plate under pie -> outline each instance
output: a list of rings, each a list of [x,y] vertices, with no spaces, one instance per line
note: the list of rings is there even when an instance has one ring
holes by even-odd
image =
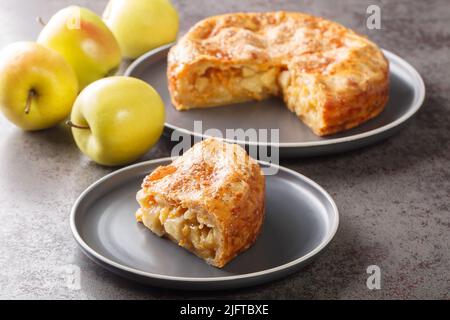
[[[316,183],[301,174],[286,168],[260,162],[262,169],[270,167],[278,168],[276,175],[266,175],[265,219],[261,232],[254,245],[220,269],[207,264],[201,259],[168,240],[157,236],[136,220],[134,214],[140,205],[136,202],[136,192],[140,187],[145,176],[159,166],[171,163],[173,159],[165,158],[140,163],[118,170],[100,179],[85,190],[73,205],[70,217],[70,226],[76,241],[86,255],[100,265],[124,277],[149,285],[189,290],[197,289],[210,290],[242,287],[264,283],[280,278],[298,270],[317,257],[333,238],[337,230],[339,217],[337,207],[328,193]]]
[[[353,129],[330,136],[320,137],[316,135],[291,112],[286,107],[284,102],[278,98],[272,98],[260,101],[253,101],[205,109],[194,109],[186,111],[177,111],[171,102],[167,80],[167,56],[171,44],[151,51],[134,61],[126,70],[125,75],[139,78],[152,85],[159,93],[165,104],[166,118],[166,134],[170,136],[173,131],[189,136],[205,138],[211,134],[215,137],[222,138],[228,142],[234,142],[242,145],[267,146],[279,149],[280,157],[308,157],[328,154],[339,153],[369,145],[387,138],[393,135],[407,123],[421,107],[425,96],[425,86],[419,73],[405,60],[389,51],[383,50],[385,57],[389,60],[390,70],[390,77],[389,100],[383,112],[376,117]],[[245,141],[235,137],[226,137],[226,129],[256,130],[262,134],[257,140],[249,135]],[[272,129],[278,130],[279,136],[278,141],[270,139],[270,133]],[[221,132],[221,137],[216,133]],[[217,129],[212,131],[208,129]]]

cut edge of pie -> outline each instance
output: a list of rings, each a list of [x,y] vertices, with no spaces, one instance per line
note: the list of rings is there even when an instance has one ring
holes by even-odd
[[[136,220],[142,223],[154,233],[159,236],[168,238],[182,247],[187,249],[206,261],[213,265],[218,252],[218,245],[221,241],[214,222],[206,215],[193,208],[188,208],[184,207],[179,204],[167,204],[163,199],[154,200],[160,198],[156,195],[146,194],[141,189],[137,195],[137,199],[141,207],[136,211]]]
[[[170,50],[168,58],[168,80],[172,103],[178,111],[196,108],[204,108],[254,100],[261,100],[273,96],[279,96],[283,98],[289,110],[293,112],[320,137],[352,128],[378,115],[384,108],[388,100],[389,88],[389,64],[382,52],[373,42],[334,22],[301,13],[285,12],[271,13],[241,13],[229,14],[208,18],[199,22]]]

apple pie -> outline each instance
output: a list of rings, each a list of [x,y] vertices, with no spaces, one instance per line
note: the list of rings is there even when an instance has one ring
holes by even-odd
[[[180,157],[175,159],[171,164],[159,167],[146,177],[136,196],[140,206],[136,213],[136,219],[160,237],[165,236],[200,257],[213,266],[222,267],[240,253],[252,245],[260,232],[264,217],[264,203],[265,183],[262,171],[257,162],[248,156],[245,150],[237,145],[225,143],[215,139],[208,139],[196,144]]]
[[[271,13],[236,13],[207,18],[197,23],[169,52],[167,73],[170,92],[173,104],[177,110],[209,107],[279,96],[283,98],[289,110],[293,112],[319,136],[328,135],[352,128],[378,115],[384,108],[388,98],[389,76],[389,64],[379,47],[368,39],[337,23],[302,13],[286,12],[273,12]]]

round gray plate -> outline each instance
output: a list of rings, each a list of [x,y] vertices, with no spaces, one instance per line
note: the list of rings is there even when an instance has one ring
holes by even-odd
[[[136,222],[134,214],[138,207],[135,197],[144,177],[157,166],[169,163],[170,157],[141,163],[118,170],[102,178],[86,189],[77,200],[72,209],[70,219],[71,229],[76,240],[85,254],[101,265],[120,275],[146,284],[181,289],[203,289],[207,290],[233,288],[258,284],[279,278],[297,270],[307,263],[326,247],[333,237],[338,227],[338,210],[331,197],[316,183],[292,170],[280,167],[276,175],[266,176],[266,217],[261,234],[254,245],[221,269],[207,265],[204,261],[168,240],[157,236],[141,224]],[[261,162],[262,167],[275,166]]]
[[[418,72],[404,60],[396,55],[386,50],[382,51],[390,62],[390,98],[384,111],[377,117],[351,130],[327,137],[318,137],[291,112],[284,105],[282,100],[274,98],[258,102],[251,102],[204,109],[196,109],[180,112],[172,106],[167,86],[166,70],[167,66],[167,54],[171,44],[149,52],[132,63],[126,71],[125,75],[140,78],[153,86],[160,94],[166,106],[166,127],[190,135],[205,137],[203,133],[206,129],[214,128],[219,129],[224,136],[227,129],[241,128],[245,130],[250,129],[279,129],[279,144],[260,142],[251,138],[247,141],[231,140],[224,140],[245,145],[268,145],[279,148],[280,155],[298,157],[313,156],[340,152],[361,147],[378,141],[388,137],[394,133],[414,115],[422,104],[425,94],[424,82]],[[202,133],[194,132],[194,120],[202,120]]]

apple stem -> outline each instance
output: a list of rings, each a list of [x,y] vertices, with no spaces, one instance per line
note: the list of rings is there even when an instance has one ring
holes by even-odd
[[[73,128],[82,129],[90,129],[90,127],[88,126],[83,126],[75,124],[70,120],[66,121],[66,124],[71,127]]]
[[[46,24],[43,20],[42,17],[38,16],[37,18],[36,16],[36,21],[44,27],[46,26]]]
[[[27,98],[24,112],[26,113],[24,114],[29,114],[31,108],[31,104],[32,100],[36,95],[36,93],[33,89],[29,91],[28,94]]]

